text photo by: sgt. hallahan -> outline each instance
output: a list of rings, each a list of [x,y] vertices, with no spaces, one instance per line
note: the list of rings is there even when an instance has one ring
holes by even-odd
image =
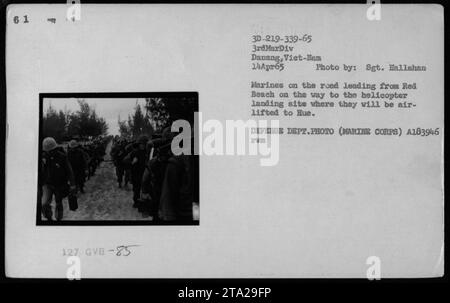
[[[178,134],[170,129],[173,122],[182,119],[193,125],[194,113],[198,111],[198,93],[145,93],[40,94],[40,137],[37,210],[37,225],[65,224],[102,225],[116,224],[149,225],[158,224],[195,225],[199,223],[199,155],[189,154],[175,155],[171,148],[171,142]]]

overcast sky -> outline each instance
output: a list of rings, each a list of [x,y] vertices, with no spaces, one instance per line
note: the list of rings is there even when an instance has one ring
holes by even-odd
[[[83,98],[91,107],[95,109],[98,116],[103,117],[108,125],[108,134],[115,135],[119,135],[118,120],[118,116],[120,115],[121,120],[126,120],[129,114],[134,113],[134,107],[136,106],[136,102],[141,105],[144,113],[145,99],[141,98],[140,99],[134,98]],[[54,98],[56,99],[46,98],[43,103],[43,113],[45,114],[50,104],[58,111],[61,110],[67,110],[74,112],[79,110],[79,106],[76,98]]]

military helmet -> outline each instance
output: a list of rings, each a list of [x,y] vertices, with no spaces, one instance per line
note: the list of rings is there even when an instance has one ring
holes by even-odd
[[[57,144],[54,138],[50,137],[46,137],[43,141],[42,145],[42,149],[47,152],[52,150],[56,148],[57,146]]]
[[[74,148],[78,146],[78,144],[75,140],[71,140],[69,143],[69,147],[72,148]]]

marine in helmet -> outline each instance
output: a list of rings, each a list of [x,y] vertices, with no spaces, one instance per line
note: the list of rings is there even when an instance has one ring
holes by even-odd
[[[131,180],[133,187],[133,200],[134,202],[133,207],[139,207],[139,203],[142,177],[145,169],[146,160],[146,145],[149,138],[145,135],[141,135],[137,140],[132,151],[126,156],[125,162],[129,162],[131,167]]]
[[[69,191],[76,192],[76,186],[73,171],[66,154],[63,148],[59,147],[54,138],[48,137],[43,140],[42,147],[42,158],[40,176],[40,184],[42,187],[42,194],[41,207],[42,213],[46,219],[50,221],[53,220],[53,214],[51,204],[54,196],[56,205],[55,208],[55,217],[59,222],[63,217],[63,206],[62,201],[69,193]]]
[[[77,141],[71,140],[68,145],[68,159],[70,163],[73,170],[76,185],[78,189],[81,193],[84,193],[84,186],[86,175],[85,177],[85,172],[87,169],[87,161],[86,163],[87,156],[84,152],[80,147]]]

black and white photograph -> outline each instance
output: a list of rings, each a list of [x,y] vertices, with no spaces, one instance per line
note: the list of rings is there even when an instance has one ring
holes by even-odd
[[[40,162],[38,178],[38,208],[37,224],[42,225],[63,223],[100,224],[199,224],[198,155],[173,155],[170,144],[177,134],[171,130],[172,122],[180,119],[193,123],[194,113],[198,111],[198,99],[196,93],[160,93],[131,97],[121,94],[109,94],[103,98],[101,94],[83,95],[41,94]]]

